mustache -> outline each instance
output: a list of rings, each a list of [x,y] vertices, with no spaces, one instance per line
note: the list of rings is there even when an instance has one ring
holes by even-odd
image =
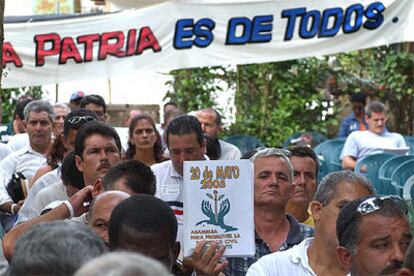
[[[398,261],[393,261],[391,264],[384,268],[380,275],[385,275],[393,273],[398,271],[402,267],[403,263],[404,262]]]
[[[107,161],[103,161],[105,162],[102,162],[98,168],[98,170],[110,168],[111,166],[111,164]]]

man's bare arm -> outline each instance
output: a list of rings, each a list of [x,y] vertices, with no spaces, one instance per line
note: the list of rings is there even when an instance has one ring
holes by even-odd
[[[342,160],[342,167],[343,169],[354,170],[354,169],[356,165],[356,159],[352,156],[344,156]]]
[[[5,235],[3,239],[3,249],[6,259],[10,261],[14,251],[17,239],[20,237],[34,226],[40,223],[50,221],[61,220],[66,219],[71,217],[71,215],[68,206],[63,203],[62,204],[45,214],[33,219],[26,222],[20,224],[13,228],[7,233]],[[69,199],[69,202],[73,208],[74,216],[79,216],[88,210],[88,206],[84,206],[84,202],[90,202],[93,188],[92,186],[87,186],[78,192]]]

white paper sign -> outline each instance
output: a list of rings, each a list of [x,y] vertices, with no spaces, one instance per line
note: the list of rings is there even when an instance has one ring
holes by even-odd
[[[253,256],[255,252],[254,231],[253,208],[254,189],[253,164],[248,160],[228,160],[224,161],[198,161],[184,162],[184,233],[183,237],[184,247],[184,256],[190,256],[197,243],[205,239],[209,243],[216,241],[226,246],[225,256],[229,257],[242,256]]]

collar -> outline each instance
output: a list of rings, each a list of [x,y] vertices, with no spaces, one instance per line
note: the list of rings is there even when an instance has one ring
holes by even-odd
[[[313,238],[308,238],[304,240],[299,244],[288,251],[289,257],[292,263],[297,264],[301,264],[301,266],[305,268],[309,271],[310,271],[312,275],[316,275],[315,274],[309,264],[309,261],[307,253],[309,247],[313,240]]]
[[[288,235],[286,240],[284,244],[288,245],[288,247],[298,244],[302,241],[302,234],[300,224],[292,215],[286,213],[286,217],[290,224],[290,227]],[[255,232],[255,239],[258,241],[263,241],[256,231]]]
[[[175,169],[174,165],[173,165],[171,160],[169,160],[171,168],[171,177],[178,178],[183,178],[183,176],[178,173]],[[204,160],[211,160],[210,159],[207,155],[205,155],[204,153]],[[193,161],[197,161],[195,160],[190,160]],[[203,160],[199,160],[199,161],[203,161]]]
[[[47,156],[36,151],[31,147],[30,142],[29,144],[22,148],[22,153],[29,153],[44,157]]]
[[[299,244],[302,240],[302,233],[300,225],[296,218],[289,214],[286,214],[286,216],[290,224],[290,229],[286,240],[286,244],[290,247],[294,245]]]

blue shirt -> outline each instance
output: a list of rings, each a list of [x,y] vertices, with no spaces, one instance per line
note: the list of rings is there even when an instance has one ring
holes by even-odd
[[[354,113],[352,113],[352,114],[344,118],[341,123],[338,135],[338,137],[346,137],[352,132],[356,130],[360,130],[361,124],[361,122],[356,118]],[[365,118],[364,117],[362,123],[365,125],[365,129],[368,129],[368,125],[365,120]]]

